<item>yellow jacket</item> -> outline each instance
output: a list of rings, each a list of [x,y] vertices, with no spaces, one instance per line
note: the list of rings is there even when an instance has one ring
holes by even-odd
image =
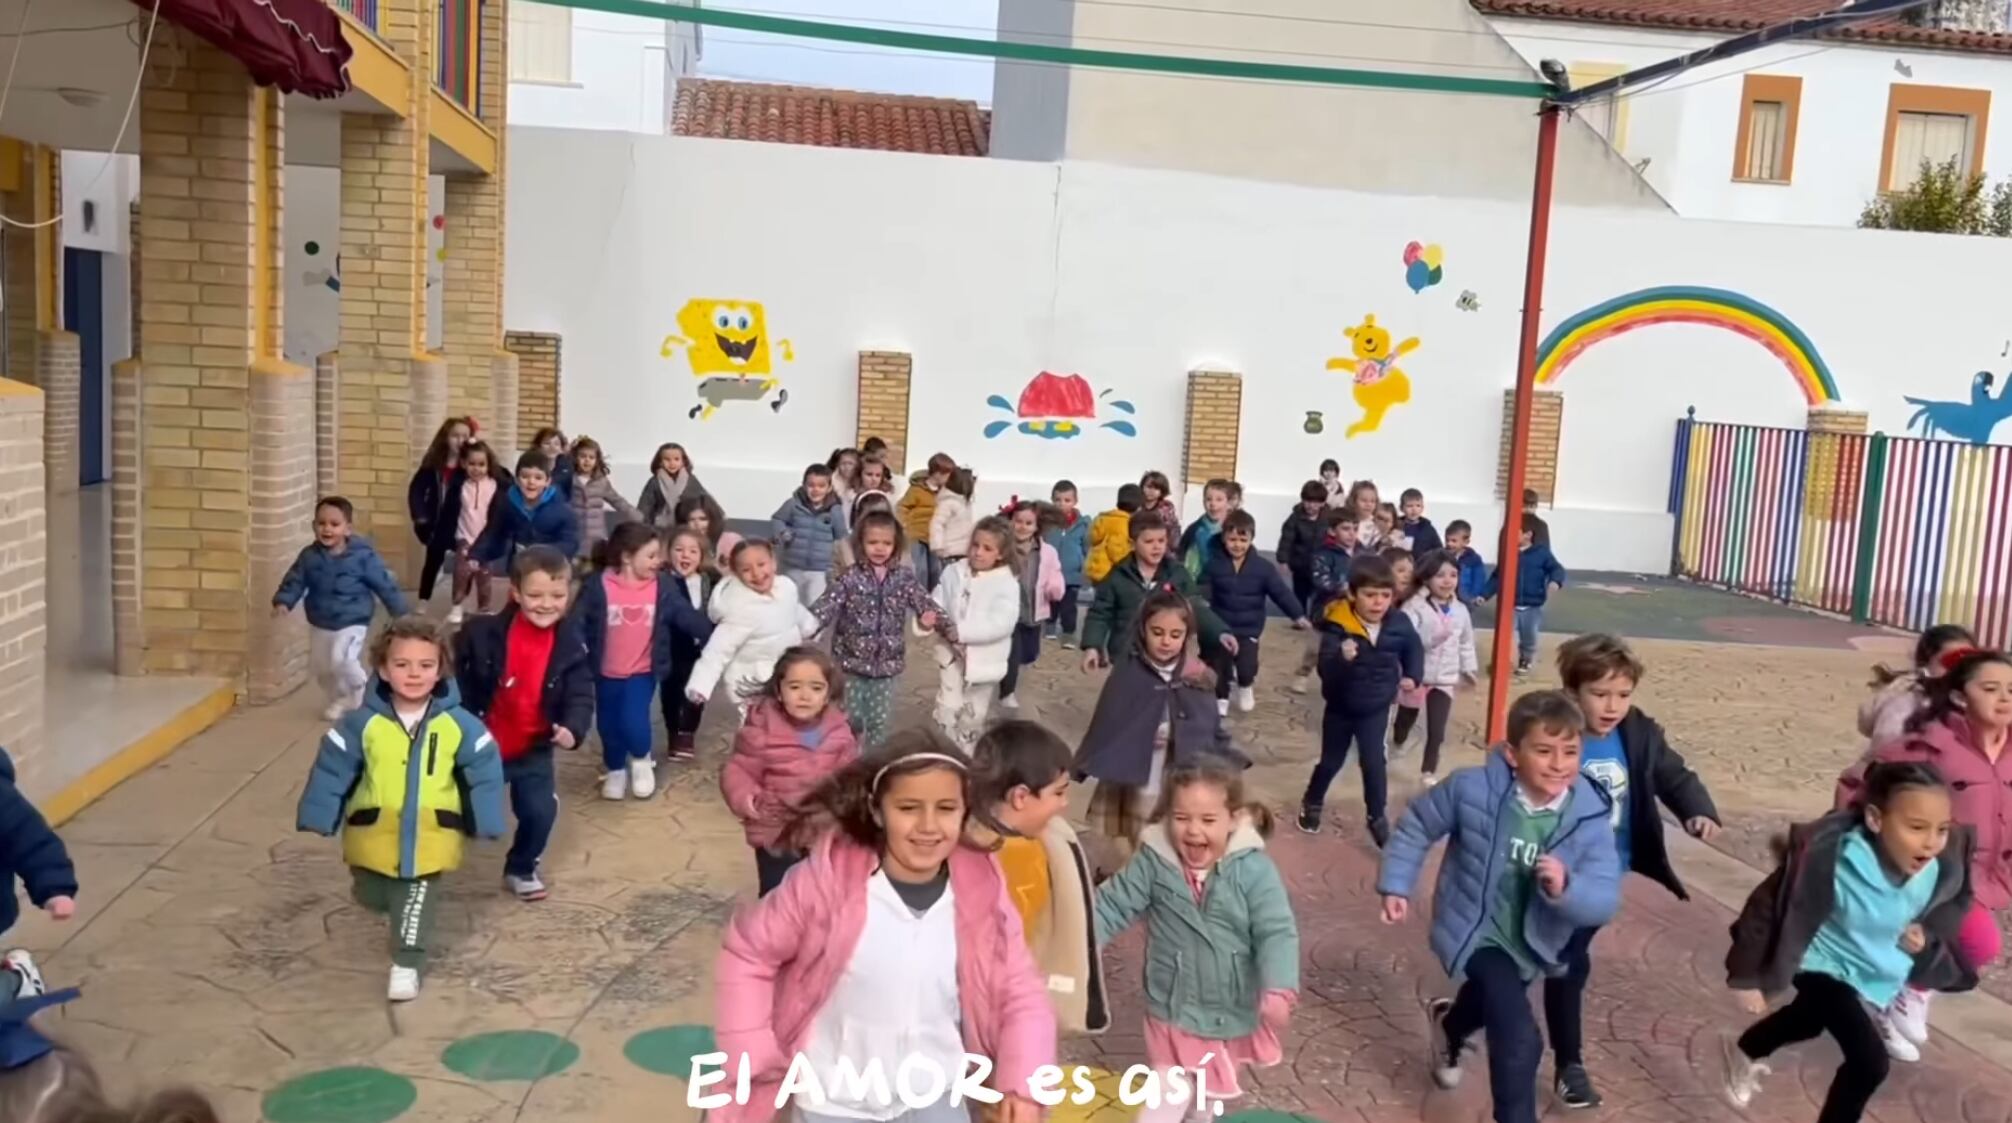
[[[910,486],[897,503],[896,511],[909,541],[927,544],[929,540],[931,523],[935,510],[937,499],[936,491],[927,485],[927,473],[918,473],[910,477]]]
[[[1115,566],[1131,553],[1130,536],[1131,513],[1113,508],[1095,517],[1090,530],[1090,543],[1084,567],[1085,577],[1093,583],[1101,582]]]

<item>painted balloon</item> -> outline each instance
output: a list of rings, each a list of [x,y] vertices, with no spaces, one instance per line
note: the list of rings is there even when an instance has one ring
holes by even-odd
[[[1426,246],[1420,255],[1420,259],[1435,272],[1439,271],[1443,262],[1443,252],[1441,247],[1437,244]]]
[[[1432,278],[1433,270],[1422,260],[1417,260],[1410,263],[1406,271],[1406,283],[1414,293],[1420,293],[1433,282]]]
[[[1403,253],[1403,261],[1408,267],[1419,260],[1421,252],[1421,244],[1414,241],[1407,244]]]

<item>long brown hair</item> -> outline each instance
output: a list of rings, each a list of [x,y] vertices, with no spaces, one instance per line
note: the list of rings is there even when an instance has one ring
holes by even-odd
[[[107,1096],[93,1066],[80,1053],[58,1044],[47,1054],[17,1068],[0,1072],[0,1118],[10,1123],[220,1123],[220,1114],[207,1098],[190,1088],[177,1088],[155,1092],[132,1104],[115,1104]]]
[[[966,755],[938,731],[924,727],[913,727],[896,732],[880,751],[860,759],[837,772],[808,797],[783,835],[788,846],[806,850],[822,834],[835,828],[854,841],[878,852],[885,846],[885,832],[878,814],[880,799],[892,780],[922,772],[943,769],[958,772],[968,820],[973,810],[974,780]]]
[[[1215,757],[1203,757],[1174,766],[1164,777],[1161,796],[1152,816],[1151,822],[1163,822],[1170,816],[1174,796],[1184,788],[1195,786],[1214,786],[1224,792],[1226,806],[1232,815],[1246,815],[1261,837],[1269,839],[1275,824],[1271,809],[1261,802],[1248,799],[1242,774],[1231,762]]]
[[[476,434],[476,424],[472,417],[460,416],[447,418],[436,432],[421,462],[421,469],[439,473],[450,467],[449,458],[453,454],[449,447],[449,439],[454,428],[460,426],[468,430],[468,441],[474,441]]]

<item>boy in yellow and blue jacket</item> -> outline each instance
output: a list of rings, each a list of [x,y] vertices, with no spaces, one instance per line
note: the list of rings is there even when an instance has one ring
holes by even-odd
[[[352,868],[354,898],[367,909],[390,916],[392,960],[388,996],[394,1002],[416,999],[435,908],[438,876],[461,865],[465,837],[499,838],[507,827],[501,757],[483,724],[462,708],[447,663],[447,647],[435,623],[410,615],[394,621],[372,646],[374,674],[361,707],[343,717],[324,737],[298,806],[297,829],[331,837],[342,830],[344,861]]]

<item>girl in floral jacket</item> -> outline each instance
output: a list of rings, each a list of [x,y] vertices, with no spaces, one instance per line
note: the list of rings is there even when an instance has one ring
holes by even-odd
[[[855,563],[838,575],[810,609],[823,626],[833,629],[833,651],[844,675],[848,707],[863,750],[869,752],[883,742],[891,725],[894,687],[905,666],[905,620],[913,614],[924,629],[936,630],[950,643],[956,640],[954,625],[921,584],[913,569],[899,564],[905,548],[903,526],[890,512],[874,511],[862,516],[849,541]]]

